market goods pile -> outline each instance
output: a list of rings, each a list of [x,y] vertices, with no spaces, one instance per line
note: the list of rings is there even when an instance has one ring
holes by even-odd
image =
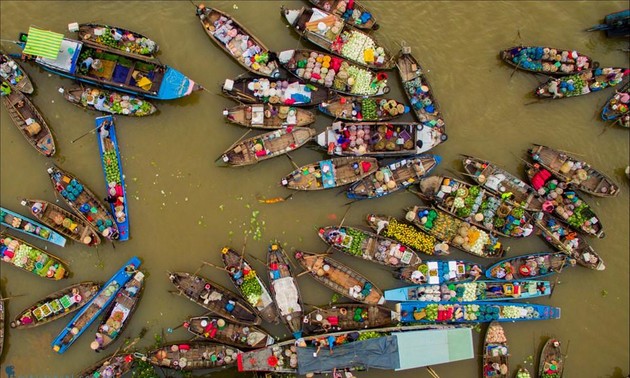
[[[98,28],[94,30],[96,42],[111,47],[128,52],[137,54],[148,55],[153,54],[156,50],[157,46],[155,42],[147,38],[143,37],[136,38],[132,33],[128,32],[120,33],[117,29],[107,26],[103,28]]]
[[[251,305],[255,307],[258,306],[261,299],[262,293],[262,288],[259,282],[255,271],[251,270],[246,274],[244,276],[242,284],[240,286],[243,295]]]
[[[625,74],[622,69],[612,68],[597,68],[597,69],[579,74],[567,76],[559,79],[553,79],[548,82],[539,88],[536,93],[540,95],[551,94],[554,98],[571,97],[586,94],[614,86],[621,83]]]
[[[431,96],[430,89],[427,84],[422,82],[422,76],[420,76],[404,83],[404,90],[409,94],[411,106],[415,110],[419,117],[419,119],[422,123],[431,127],[437,126],[441,126],[445,123],[440,119],[435,119],[438,115],[439,111]]]
[[[16,62],[7,59],[5,62],[3,58],[3,62],[0,66],[0,77],[5,80],[9,82],[13,85],[15,85],[19,82],[26,77]]]
[[[57,280],[64,278],[67,274],[65,268],[59,263],[50,258],[49,256],[29,246],[7,236],[0,240],[0,251],[3,261],[10,263],[18,267],[36,274],[41,277],[50,278]]]
[[[113,150],[108,150],[103,153],[102,158],[105,167],[106,179],[108,183],[112,182],[117,183],[121,183],[121,176],[117,156],[115,150],[111,149]]]
[[[363,65],[373,65],[377,67],[384,66],[388,61],[388,55],[383,47],[377,47],[375,41],[365,33],[354,30],[345,31],[335,39],[331,46],[331,50],[335,53],[340,55],[348,59],[359,63]]]
[[[512,62],[524,69],[542,72],[549,72],[553,73],[558,71],[566,73],[591,69],[590,68],[589,58],[580,54],[576,51],[559,50],[551,48],[550,47],[532,47],[518,48],[510,51]]]
[[[359,9],[355,8],[356,5],[353,0],[344,0],[338,2],[335,9],[331,9],[331,2],[325,2],[322,5],[324,10],[331,11],[336,14],[343,18],[347,23],[356,25],[358,26],[363,25],[369,22],[373,19],[371,13],[365,11],[361,12]]]
[[[346,126],[334,131],[339,135],[334,143],[336,147],[340,147],[342,151],[348,151],[360,154],[366,153],[367,151],[376,152],[390,152],[410,150],[415,150],[415,146],[416,124],[406,124],[402,125],[386,124],[388,125],[381,124],[376,127],[373,125],[363,124],[365,125],[354,125]],[[393,186],[388,189],[393,189]]]
[[[291,83],[287,80],[280,80],[274,81],[264,78],[257,78],[247,84],[248,90],[252,91],[255,98],[264,103],[292,105],[295,104],[307,104],[311,102],[310,92],[317,90],[317,87],[311,84],[303,85],[296,81]]]
[[[516,375],[516,378],[531,378],[531,374],[526,370],[522,370],[522,369],[518,371]]]
[[[340,234],[335,235],[331,233],[328,240],[334,244],[337,247],[355,256],[363,256],[365,247],[364,242],[367,236],[366,234],[357,230],[350,228],[343,228],[339,230]]]
[[[144,116],[154,113],[156,109],[151,103],[129,95],[95,88],[93,89],[87,88],[82,92],[80,102],[85,107],[94,107],[98,110],[114,114],[136,116]],[[101,105],[99,99],[104,100]]]
[[[486,342],[489,343],[506,343],[507,339],[504,332],[503,327],[491,327],[493,326],[489,327],[486,336]],[[507,349],[504,348],[504,353],[501,354],[506,355],[507,355]]]
[[[287,368],[297,369],[297,348],[294,344],[292,346],[283,348],[279,346],[272,346],[272,354],[267,360],[267,365],[273,369],[277,369],[279,370]]]
[[[424,311],[425,315],[424,319],[430,321],[455,322],[475,321],[482,322],[489,322],[500,319],[516,319],[539,318],[540,314],[532,307],[528,306],[524,308],[516,306],[506,305],[501,306],[497,305],[483,304],[480,305],[476,304],[465,305],[455,304],[429,304],[420,312]]]
[[[25,220],[19,219],[21,218],[11,216],[11,226],[14,228],[23,230],[25,232],[37,235],[47,240],[50,235],[50,230],[36,226]],[[3,210],[0,210],[0,219],[5,220],[7,216],[10,216],[10,215]]]
[[[486,284],[482,282],[478,283],[474,282],[469,282],[465,283],[453,283],[437,285],[426,285],[422,286],[417,289],[417,295],[416,299],[420,301],[433,302],[447,301],[454,302],[469,302],[486,299],[485,292],[486,288]]]
[[[546,275],[551,270],[550,258],[547,256],[538,256],[527,259],[523,264],[507,262],[502,263],[491,270],[491,276],[499,279],[512,280],[518,277],[518,275],[528,278],[534,278],[540,275]]]
[[[76,179],[72,179],[68,185],[62,190],[60,192],[61,195],[66,199],[73,202],[77,200],[77,199],[83,191],[84,189],[82,185],[78,183]]]
[[[432,236],[417,230],[412,226],[399,222],[392,218],[382,232],[382,235],[396,240],[404,244],[409,246],[417,251],[430,255],[434,254],[435,245],[439,243],[437,239]]]

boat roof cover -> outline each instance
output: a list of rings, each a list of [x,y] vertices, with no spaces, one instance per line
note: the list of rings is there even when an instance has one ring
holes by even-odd
[[[424,331],[406,332],[400,332],[393,334],[397,337],[399,354],[399,363],[400,367],[395,370],[403,370],[469,359],[474,358],[474,354],[471,328],[455,328],[449,329]]]
[[[58,55],[61,44],[64,37],[63,34],[45,30],[43,30],[30,26],[28,33],[28,38],[23,53],[25,54],[43,57],[51,59],[56,59]]]
[[[77,62],[82,46],[81,42],[68,39],[63,39],[60,44],[60,48],[54,58],[39,56],[36,58],[36,62],[45,66],[58,70],[72,74],[76,71]]]

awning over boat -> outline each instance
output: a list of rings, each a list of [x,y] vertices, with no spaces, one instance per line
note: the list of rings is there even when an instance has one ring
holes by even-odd
[[[31,26],[29,29],[27,42],[23,52],[25,54],[52,59],[56,59],[58,55],[64,37],[63,34],[45,30],[41,30]]]
[[[72,74],[76,71],[77,63],[82,46],[80,42],[67,39],[63,39],[61,43],[59,51],[55,58],[37,57],[36,61],[37,63],[51,68],[55,70],[61,71]]]
[[[393,333],[397,340],[399,363],[400,367],[395,370],[403,370],[445,363],[474,358],[474,354],[471,328],[456,328],[452,329],[435,330],[427,331],[405,332]]]

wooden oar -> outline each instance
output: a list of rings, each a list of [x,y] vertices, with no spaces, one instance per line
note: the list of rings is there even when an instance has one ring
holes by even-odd
[[[201,262],[205,265],[208,265],[217,269],[220,270],[224,271],[230,274],[233,274],[230,271],[222,267],[220,267],[216,265],[209,262],[202,261],[204,262]]]
[[[293,166],[295,170],[298,170],[300,167],[296,164],[291,156],[287,153],[285,154],[290,161]]]
[[[315,305],[303,302],[303,306],[304,305],[317,309],[315,310],[323,311],[323,308],[319,307]]]
[[[427,366],[425,367],[429,374],[434,378],[440,378],[436,372],[429,366]]]
[[[5,301],[16,298],[22,297],[26,295],[27,294],[19,294],[21,295],[10,296],[12,297],[7,297],[0,299],[0,301]]]
[[[257,261],[265,266],[267,265],[266,262],[265,262],[261,260],[255,256],[249,253],[247,253],[247,255]]]
[[[95,128],[92,129],[86,133],[83,134],[77,138],[71,141],[71,143],[73,143],[79,140],[88,135],[93,133],[98,130],[101,126],[102,125],[100,125]]]

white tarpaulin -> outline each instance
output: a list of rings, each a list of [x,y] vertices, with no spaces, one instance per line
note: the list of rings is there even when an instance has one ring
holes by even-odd
[[[291,277],[285,277],[272,281],[273,288],[276,296],[276,302],[281,311],[281,315],[285,316],[293,312],[302,310],[298,300],[298,291],[293,278]]]

